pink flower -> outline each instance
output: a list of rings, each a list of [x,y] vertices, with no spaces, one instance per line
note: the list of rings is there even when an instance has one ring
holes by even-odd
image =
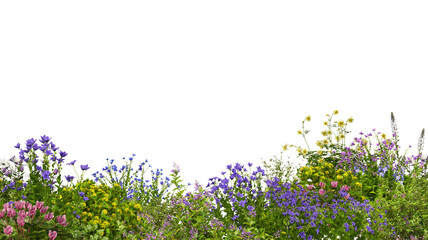
[[[44,204],[44,202],[42,202],[36,201],[36,207],[38,210],[42,209],[42,208]]]
[[[36,206],[30,206],[32,207],[28,208],[28,215],[31,219],[32,218],[35,216],[37,210]]]
[[[321,182],[320,181],[319,185],[321,188],[325,187],[325,183]]]
[[[28,202],[26,202],[26,209],[28,209],[32,207],[32,204]]]
[[[47,207],[42,207],[40,210],[40,212],[44,214],[45,213],[46,213],[49,207],[50,206],[45,206]]]
[[[312,184],[306,187],[310,190],[312,190],[314,187],[314,185]]]
[[[351,187],[346,185],[345,185],[341,187],[342,190],[349,191]]]
[[[11,234],[13,230],[13,226],[12,228],[9,224],[5,229],[4,227],[4,233],[7,235],[11,235]]]
[[[63,226],[64,226],[64,227],[68,225],[68,223],[66,221],[66,215],[62,215],[64,216],[58,216],[57,219],[58,223]]]
[[[47,222],[48,221],[52,219],[53,219],[54,215],[53,216],[53,212],[51,212],[47,214],[44,216],[44,218]]]
[[[11,208],[8,208],[7,211],[7,215],[10,217],[14,217],[16,214],[15,209]]]
[[[22,210],[18,212],[18,216],[24,219],[25,219],[28,213],[24,210]]]
[[[3,218],[5,214],[6,210],[4,209],[3,208],[0,212],[0,218]]]
[[[50,239],[50,240],[54,240],[57,236],[57,232],[55,231],[51,232],[53,231],[49,230],[49,234],[48,235]]]
[[[19,226],[24,226],[25,222],[25,218],[23,218],[19,216],[18,215],[17,222]]]
[[[333,188],[336,188],[338,184],[338,182],[336,181],[332,181],[331,184]]]
[[[23,200],[19,201],[15,201],[15,207],[19,210],[23,209],[24,208],[25,210],[25,201],[21,201]]]
[[[12,207],[10,205],[9,203],[4,203],[6,204],[3,204],[4,209],[7,210]]]
[[[320,189],[319,192],[320,195],[324,195],[326,191],[324,189]]]
[[[346,197],[345,195],[345,199],[348,199],[350,196],[349,192]]]

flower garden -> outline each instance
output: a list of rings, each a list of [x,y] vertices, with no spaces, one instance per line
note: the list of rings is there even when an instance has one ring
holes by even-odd
[[[359,133],[348,146],[344,138],[351,132],[346,129],[353,119],[333,121],[333,117],[339,114],[337,110],[327,116],[322,134],[325,138],[316,142],[317,149],[312,151],[306,139],[309,130],[305,130],[305,123],[311,120],[310,115],[302,121],[302,129],[297,132],[305,139],[306,147],[285,144],[282,150],[296,149],[299,157],[306,161],[303,166],[294,166],[275,157],[261,166],[255,166],[251,163],[227,165],[219,175],[210,178],[207,187],[196,182],[192,192],[181,182],[179,166],[175,164],[167,174],[161,169],[151,170],[151,177],[144,178],[150,167],[147,160],[138,164],[135,172],[132,166],[135,155],[124,160],[124,165],[120,168],[107,158],[105,168],[92,174],[92,179],[84,179],[83,174],[92,167],[65,160],[67,153],[61,150],[46,136],[41,136],[38,142],[32,138],[26,141],[25,146],[18,143],[19,158],[12,158],[0,171],[0,225],[0,239],[176,239],[380,239],[428,239],[428,181],[426,157],[422,157],[424,130],[418,142],[417,155],[407,156],[408,149],[401,156],[398,132],[394,117],[391,112],[392,137],[380,132]],[[80,168],[83,172],[80,176],[60,175],[64,165]],[[23,181],[24,169],[29,171],[29,180]]]

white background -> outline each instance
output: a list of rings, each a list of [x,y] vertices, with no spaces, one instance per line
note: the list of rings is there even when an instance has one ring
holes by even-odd
[[[136,154],[134,167],[147,158],[153,167],[169,173],[175,161],[179,165],[185,183],[198,181],[206,185],[208,178],[221,175],[228,164],[253,162],[256,166],[275,155],[279,156],[285,143],[305,146],[303,139],[296,134],[305,116],[310,115],[308,142],[313,149],[317,149],[315,142],[320,139],[326,114],[336,109],[340,112],[336,119],[355,118],[349,129],[348,141],[362,131],[368,134],[373,128],[391,135],[390,113],[394,111],[403,149],[413,144],[413,155],[422,129],[428,127],[427,97],[425,83],[428,79],[428,4],[424,1],[183,1],[86,1],[4,1],[0,2],[0,158],[8,159],[19,152],[14,146],[19,142],[24,146],[27,139],[47,135],[63,151],[67,151],[66,163],[75,160],[79,175],[81,164],[89,164],[90,168],[85,178],[106,166],[106,158],[115,159],[119,168],[125,163],[121,158]],[[75,174],[72,167],[64,165],[64,175]],[[294,155],[294,149],[284,155]]]

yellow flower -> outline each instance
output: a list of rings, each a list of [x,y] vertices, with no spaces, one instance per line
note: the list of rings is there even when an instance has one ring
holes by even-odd
[[[107,214],[108,213],[106,209],[102,210],[103,215],[104,214]]]
[[[338,110],[334,110],[333,114],[336,115],[340,112]]]
[[[329,173],[329,171],[325,171],[325,174],[328,175]]]
[[[284,144],[286,145],[283,145],[283,151],[286,151],[288,148],[288,144]]]
[[[344,139],[345,137],[345,135],[344,134],[340,134],[339,138],[340,136],[340,139]]]
[[[338,176],[336,177],[338,180],[342,180],[344,178],[340,175],[336,175]]]
[[[354,119],[351,117],[347,120],[349,123],[352,123]]]
[[[344,121],[340,120],[338,123],[339,128],[340,127],[344,127],[345,126]]]
[[[331,129],[330,131],[329,129],[327,132],[328,135],[331,135],[332,133]]]
[[[327,131],[323,131],[320,133],[324,136],[327,136]]]
[[[326,126],[328,125],[328,122],[324,121],[323,125]]]
[[[305,156],[307,154],[307,150],[305,149],[303,149],[302,152]]]
[[[117,204],[118,203],[114,202],[112,204],[115,208]]]
[[[337,172],[337,173],[341,173],[343,170],[342,169],[338,169]]]
[[[362,184],[358,182],[356,182],[356,185],[360,187],[362,187]]]
[[[348,173],[346,171],[344,174],[344,177],[347,177],[348,175]]]
[[[61,196],[60,194],[59,199],[62,199],[62,195]]]
[[[82,215],[83,216],[87,215],[87,212],[83,212]]]
[[[299,129],[297,132],[298,135],[301,135],[302,133],[301,129],[300,131]]]
[[[360,197],[363,199],[361,200],[365,200],[365,197],[364,196]]]
[[[384,133],[380,136],[384,139],[386,138],[386,134]]]
[[[307,121],[309,122],[311,120],[311,116],[309,114],[306,118]]]
[[[320,154],[320,155],[324,152],[322,150],[318,150],[318,154]]]

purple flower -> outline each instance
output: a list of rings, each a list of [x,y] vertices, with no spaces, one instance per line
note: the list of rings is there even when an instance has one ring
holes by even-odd
[[[66,164],[68,165],[74,165],[76,161],[75,159],[74,161],[73,161],[69,163]]]
[[[79,194],[82,198],[85,194],[84,192],[79,192]]]
[[[83,198],[84,202],[85,201],[89,200],[89,198],[85,196]]]
[[[27,149],[30,150],[36,141],[36,139],[35,141],[32,137],[31,139],[29,139],[26,141]]]
[[[18,143],[15,147],[14,145],[15,148],[20,149],[20,143]]]
[[[49,136],[44,135],[42,136],[41,137],[41,138],[40,142],[44,144],[49,142],[51,139],[52,138],[47,137]]]
[[[74,178],[74,176],[67,175],[66,177],[65,175],[65,177],[68,182],[71,182]]]
[[[63,158],[69,154],[63,151],[60,151],[60,155],[62,159]]]
[[[50,179],[49,174],[50,176],[50,172],[47,170],[42,173],[42,177],[46,180]]]
[[[343,225],[346,227],[346,232],[350,231],[349,230],[349,224],[347,222]]]
[[[34,144],[32,148],[36,151],[37,149],[38,151],[39,147],[37,144],[38,143]]]
[[[89,169],[88,164],[86,165],[81,165],[81,169],[84,170],[88,170]]]

